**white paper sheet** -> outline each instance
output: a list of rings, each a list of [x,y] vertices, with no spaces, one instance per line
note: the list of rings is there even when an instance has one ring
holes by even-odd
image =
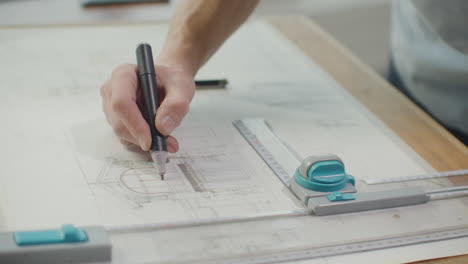
[[[281,138],[302,156],[330,153],[338,154],[345,162],[348,172],[360,179],[422,174],[431,171],[430,167],[413,153],[401,147],[402,142],[378,122],[335,82],[269,26],[261,22],[251,22],[234,35],[200,72],[198,78],[228,78],[231,84],[227,90],[198,91],[185,122],[174,134],[180,139],[181,151],[171,158],[170,172],[163,183],[153,176],[145,155],[127,149],[118,143],[104,119],[100,105],[99,88],[116,65],[123,62],[135,62],[134,51],[138,42],[150,42],[157,53],[167,30],[165,25],[137,25],[0,29],[1,90],[0,119],[3,123],[0,137],[4,141],[0,156],[3,163],[0,169],[2,230],[54,227],[64,223],[113,225],[164,222],[177,220],[246,215],[295,209],[299,206],[274,175],[231,125],[231,120],[253,117],[265,118]],[[423,206],[328,217],[313,217],[288,220],[294,222],[294,228],[279,228],[285,232],[276,235],[277,227],[259,229],[257,224],[232,227],[232,233],[219,234],[216,229],[206,233],[225,243],[210,244],[206,237],[196,236],[201,230],[193,229],[187,245],[199,245],[201,248],[178,248],[188,234],[167,232],[170,240],[148,234],[135,240],[134,246],[146,251],[140,255],[130,252],[131,239],[116,237],[115,263],[156,260],[161,256],[150,249],[159,248],[165,255],[161,260],[182,259],[201,252],[207,257],[218,257],[223,253],[235,252],[245,254],[253,250],[275,250],[269,242],[272,236],[292,247],[331,242],[337,237],[341,239],[403,232],[412,229],[455,225],[468,222],[468,211],[462,200],[449,200]],[[242,235],[239,230],[245,230],[244,242],[231,242],[230,237],[234,234]],[[449,247],[440,247],[437,255],[444,255]],[[419,258],[425,254],[413,254],[409,259]],[[259,236],[250,236],[257,228]],[[245,242],[251,247],[241,247]],[[187,250],[183,255],[178,249]]]
[[[205,112],[200,118],[191,118],[192,114],[175,134],[180,140],[181,147],[178,153],[169,156],[168,171],[163,182],[150,162],[147,153],[133,153],[119,146],[103,150],[100,163],[90,157],[94,153],[93,149],[86,149],[82,142],[93,141],[92,136],[102,142],[109,135],[103,134],[84,135],[83,131],[97,131],[94,126],[102,126],[95,121],[75,129],[71,137],[75,149],[80,150],[76,153],[78,161],[101,213],[103,224],[112,225],[152,223],[225,217],[254,215],[299,208],[280,182],[275,180],[275,176],[250,147],[229,121],[220,119]]]

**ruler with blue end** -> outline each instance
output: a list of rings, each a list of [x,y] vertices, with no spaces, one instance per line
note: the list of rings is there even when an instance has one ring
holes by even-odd
[[[450,239],[455,238],[468,237],[468,226],[461,226],[440,230],[429,230],[418,233],[400,235],[392,237],[378,238],[371,240],[349,242],[345,244],[339,244],[313,248],[296,251],[284,252],[261,257],[247,257],[241,260],[234,260],[221,263],[270,263],[281,262],[354,253],[363,252],[380,249],[389,248]],[[289,188],[291,181],[291,177],[294,173],[295,169],[299,166],[301,158],[291,148],[286,146],[273,132],[264,119],[245,119],[233,121],[233,125],[237,128],[240,133],[272,170],[281,181],[284,184]],[[422,197],[426,201],[462,197],[468,196],[468,186],[459,186],[427,191],[415,189],[417,196]],[[461,174],[465,173],[463,170],[454,172],[440,173],[436,175],[418,176],[417,179],[426,178],[430,178]],[[388,180],[382,183],[402,181],[411,179],[399,177],[394,179],[394,181]],[[324,197],[315,199],[326,199]]]
[[[288,187],[291,185],[291,177],[300,165],[302,158],[292,148],[288,146],[276,136],[264,119],[245,119],[233,121],[233,124],[240,133],[271,169],[282,183]],[[430,174],[382,179],[374,181],[364,181],[368,184],[381,184],[408,181],[445,177],[464,175],[468,174],[468,169],[453,171],[441,172]],[[467,195],[468,191],[468,186],[458,186],[429,191],[420,190],[416,190],[419,196],[425,196],[427,200],[445,199],[453,197],[461,197]]]
[[[289,147],[276,136],[271,130],[265,120],[261,119],[244,119],[234,121],[233,124],[252,147],[273,171],[280,180],[287,186],[289,186],[291,177],[294,171],[299,165],[302,159],[293,149]],[[383,179],[367,180],[363,181],[370,185],[390,183],[423,180],[437,178],[446,178],[456,176],[468,175],[468,169],[463,169],[461,170],[455,170],[416,175],[401,176]]]

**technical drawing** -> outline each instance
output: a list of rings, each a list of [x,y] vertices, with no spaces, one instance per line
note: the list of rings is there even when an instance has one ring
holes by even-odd
[[[240,175],[236,175],[231,171],[226,170],[226,167],[221,158],[226,154],[213,154],[215,155],[197,156],[170,156],[166,181],[161,180],[151,162],[145,161],[120,161],[112,158],[101,171],[95,183],[94,184],[106,189],[122,199],[131,201],[138,207],[153,200],[174,198],[176,192],[181,191],[189,193],[196,192],[209,192],[213,194],[222,189],[218,185],[224,181],[245,181],[249,179]],[[226,171],[222,176],[217,174],[221,170]],[[207,160],[217,164],[208,165]],[[174,179],[181,179],[184,181],[174,181]],[[202,160],[204,164],[199,165]]]
[[[165,180],[161,180],[152,163],[145,159],[123,160],[111,156],[104,164],[94,181],[88,183],[97,202],[103,211],[116,209],[127,212],[139,219],[151,219],[152,222],[163,219],[168,221],[172,220],[199,219],[207,217],[213,217],[255,214],[292,209],[297,208],[282,184],[251,148],[234,127],[225,128],[202,127],[190,128],[191,134],[185,137],[184,147],[176,154],[170,155]],[[206,141],[193,132],[198,130],[201,135],[210,135],[210,140]],[[172,210],[162,216],[156,212],[168,210]]]

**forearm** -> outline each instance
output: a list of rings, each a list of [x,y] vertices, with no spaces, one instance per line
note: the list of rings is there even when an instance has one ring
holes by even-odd
[[[177,67],[194,75],[198,70],[233,32],[244,22],[254,9],[259,0],[241,0],[237,1],[225,0],[184,0],[177,8],[171,23],[167,38],[162,51],[158,59],[158,63],[165,65]]]

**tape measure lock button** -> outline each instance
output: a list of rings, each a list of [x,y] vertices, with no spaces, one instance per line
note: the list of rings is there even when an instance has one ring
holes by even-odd
[[[354,177],[350,175],[346,174],[345,168],[343,163],[339,157],[335,155],[328,155],[326,156],[312,156],[308,157],[302,162],[300,167],[296,171],[294,177],[297,184],[307,189],[322,192],[334,192],[343,189],[348,183],[355,184]]]

